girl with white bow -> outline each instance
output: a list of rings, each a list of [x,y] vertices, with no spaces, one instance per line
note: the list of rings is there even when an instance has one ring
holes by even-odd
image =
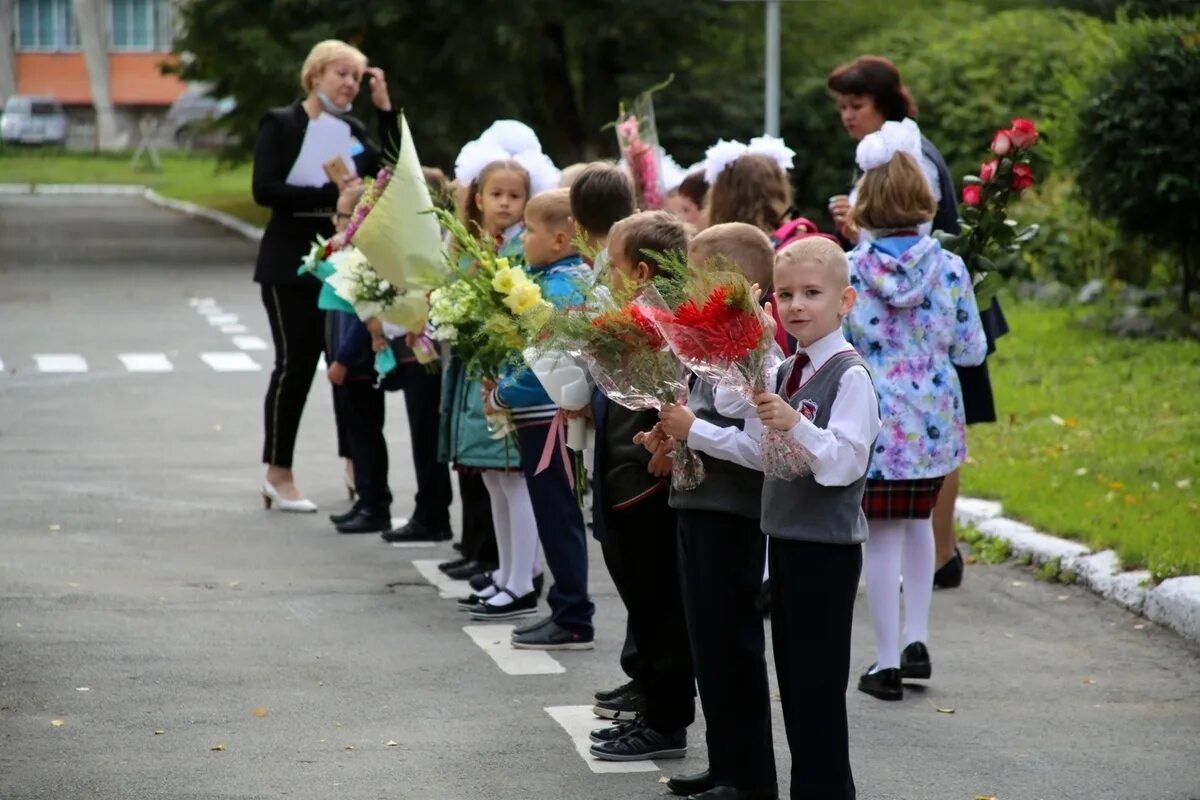
[[[934,543],[931,513],[945,476],[953,472],[965,459],[965,423],[961,390],[955,366],[979,365],[986,356],[986,341],[965,263],[920,229],[932,219],[938,206],[920,164],[921,136],[915,122],[885,122],[878,131],[862,138],[855,158],[863,173],[847,221],[866,234],[849,254],[852,286],[859,296],[845,321],[846,337],[870,367],[879,399],[882,427],[872,453],[863,505],[870,530],[864,549],[864,568],[878,659],[859,680],[859,689],[880,699],[897,700],[903,697],[902,678],[926,679],[932,675],[927,631],[934,572]],[[902,577],[904,608],[903,643],[899,621]]]

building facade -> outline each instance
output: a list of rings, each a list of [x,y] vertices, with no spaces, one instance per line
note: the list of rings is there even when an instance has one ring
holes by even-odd
[[[186,88],[184,81],[161,73],[161,64],[174,58],[171,54],[174,36],[174,3],[170,0],[0,0],[0,103],[12,94],[53,96],[64,106],[71,124],[70,145],[108,149],[137,145],[140,137],[139,121],[161,116]]]

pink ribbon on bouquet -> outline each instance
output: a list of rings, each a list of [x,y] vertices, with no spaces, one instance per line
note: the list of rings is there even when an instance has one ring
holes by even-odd
[[[552,420],[543,451],[534,475],[540,474],[549,467],[552,459],[556,440],[561,454],[569,485],[574,486],[575,482],[572,460],[569,456],[566,441],[567,416],[564,410],[560,408]]]

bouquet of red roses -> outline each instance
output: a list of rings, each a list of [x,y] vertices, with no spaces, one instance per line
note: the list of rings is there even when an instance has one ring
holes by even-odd
[[[974,292],[979,309],[986,309],[1000,286],[1005,261],[1038,233],[1038,226],[1034,223],[1017,232],[1018,222],[1007,217],[1006,207],[1013,198],[1034,185],[1034,177],[1029,155],[1040,135],[1033,121],[1023,118],[1014,118],[1010,129],[996,130],[990,148],[994,157],[982,164],[978,176],[969,175],[964,178],[959,234],[954,235],[938,231],[937,236],[945,247],[962,258],[975,283]]]
[[[773,333],[766,317],[745,277],[741,273],[703,270],[694,275],[686,298],[670,316],[659,313],[655,320],[672,350],[691,371],[714,386],[730,388],[748,400],[767,389],[767,361],[774,346]],[[808,453],[787,433],[764,428],[761,438],[761,451],[764,473],[770,476],[791,479],[810,471]],[[654,295],[647,291],[649,301],[654,302]]]

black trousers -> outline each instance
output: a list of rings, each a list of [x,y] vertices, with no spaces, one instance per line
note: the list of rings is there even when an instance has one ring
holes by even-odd
[[[311,285],[261,284],[261,293],[271,329],[275,352],[275,359],[264,404],[264,444],[262,461],[267,464],[291,468],[298,428],[317,364],[324,347],[325,313],[316,306],[321,285],[313,280]]]
[[[694,681],[689,640],[680,585],[676,513],[668,504],[669,493],[663,491],[623,511],[608,511],[604,555],[618,592],[627,609],[628,623],[639,657],[637,678],[646,701],[643,719],[649,727],[662,732],[671,732],[686,728],[695,720]]]
[[[331,385],[331,389],[337,439],[337,445],[338,457],[346,459],[352,459],[346,425],[347,412],[344,407],[344,400],[336,385]],[[331,364],[336,359],[330,348],[330,343],[333,339],[332,328],[335,321],[331,315],[325,313],[325,343],[324,350],[326,363]]]
[[[385,412],[385,392],[373,386],[373,379],[350,380],[338,388],[344,404],[346,429],[355,475],[355,485],[361,507],[372,513],[384,513],[390,511],[392,496],[388,484],[388,452],[384,434]]]
[[[770,544],[771,621],[774,657],[792,763],[791,800],[854,800],[856,793],[849,757],[846,693],[850,666],[852,616],[862,562],[861,546],[811,543],[774,538]]]
[[[450,526],[450,508],[452,493],[448,466],[438,462],[439,409],[441,385],[441,374],[416,363],[403,363],[398,366],[408,421],[417,488],[412,519],[422,526],[434,530],[448,530]]]
[[[722,512],[678,510],[679,536],[683,594],[697,682],[706,723],[711,776],[717,785],[747,790],[775,790],[777,782],[773,745],[763,617],[756,603],[761,590],[767,542],[756,520]]]
[[[555,446],[549,467],[539,474],[535,474],[550,430],[550,424],[536,424],[519,428],[516,433],[523,471],[526,477],[546,565],[550,570],[554,583],[546,596],[554,622],[564,629],[581,634],[592,634],[594,607],[587,590],[588,567],[586,531],[574,488],[567,479],[566,468],[559,449]]]
[[[458,478],[460,503],[462,507],[461,536],[462,547],[461,554],[464,558],[491,564],[499,564],[498,550],[492,516],[489,494],[479,473],[459,471]]]

